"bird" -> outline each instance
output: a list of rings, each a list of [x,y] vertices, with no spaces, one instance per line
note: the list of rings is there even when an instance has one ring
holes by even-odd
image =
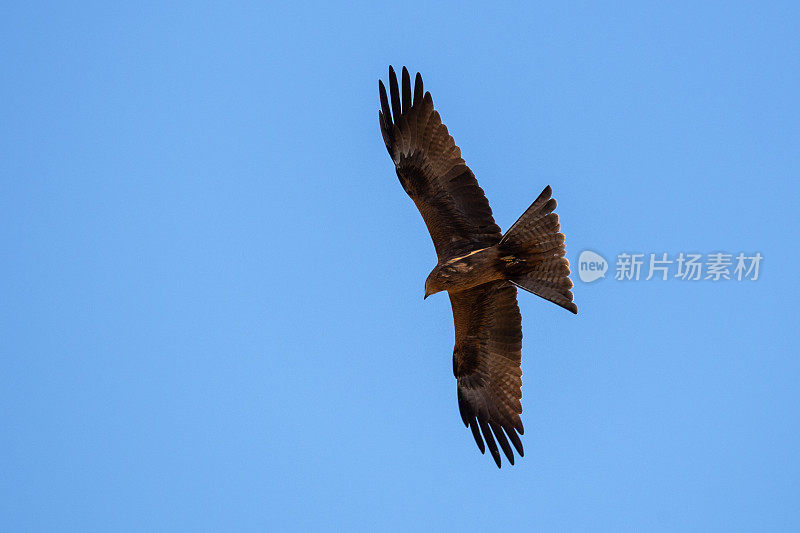
[[[408,69],[403,66],[400,86],[394,69],[389,66],[389,96],[383,82],[379,80],[380,109],[378,115],[381,134],[401,185],[418,209],[431,236],[437,257],[437,264],[426,278],[424,299],[443,290],[448,293],[453,313],[455,340],[453,355],[453,373],[457,381],[457,397],[460,416],[483,455],[488,447],[497,467],[501,467],[500,448],[512,466],[515,462],[512,446],[522,458],[524,450],[520,437],[525,431],[521,420],[522,376],[521,365],[522,327],[516,289],[521,288],[576,314],[569,264],[551,187],[547,186],[513,225],[503,234],[495,222],[488,200],[436,110],[430,92],[424,92],[421,74],[416,74],[412,91]]]

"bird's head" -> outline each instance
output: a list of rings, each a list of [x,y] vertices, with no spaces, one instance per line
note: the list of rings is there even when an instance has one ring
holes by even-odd
[[[445,275],[442,270],[438,265],[428,276],[425,282],[425,291],[424,300],[429,296],[446,289],[446,284]]]
[[[431,282],[430,277],[426,280],[425,284],[425,288],[424,299],[427,299],[427,297],[438,292],[437,290],[430,288],[432,287],[432,283]]]

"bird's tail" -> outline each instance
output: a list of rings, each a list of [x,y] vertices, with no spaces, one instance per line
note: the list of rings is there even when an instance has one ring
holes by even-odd
[[[573,284],[569,277],[569,263],[565,256],[565,237],[560,231],[558,215],[553,212],[557,204],[555,199],[551,198],[552,190],[548,185],[533,203],[503,236],[498,246],[500,260],[507,279],[517,286],[552,302],[572,312],[577,314],[577,307],[573,301],[573,295],[571,291]]]

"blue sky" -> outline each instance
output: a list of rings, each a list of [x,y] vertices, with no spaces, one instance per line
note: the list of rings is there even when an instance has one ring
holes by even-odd
[[[471,4],[467,3],[184,3],[130,5],[21,3],[5,6],[0,22],[0,233],[3,255],[0,280],[0,423],[0,525],[4,531],[281,530],[797,530],[800,526],[798,343],[796,311],[800,122],[800,10],[796,3],[683,2]],[[378,130],[378,81],[392,64],[420,71],[440,113],[489,198],[500,227],[507,228],[548,183],[553,187],[571,262],[584,250],[598,251],[613,264],[618,253],[762,253],[758,281],[577,281],[577,317],[528,293],[519,296],[523,319],[524,460],[501,470],[479,453],[459,418],[451,368],[452,320],[446,295],[422,300],[424,281],[436,258],[421,217],[398,183]]]

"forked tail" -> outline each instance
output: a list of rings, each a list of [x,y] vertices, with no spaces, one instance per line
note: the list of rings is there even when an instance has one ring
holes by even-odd
[[[548,185],[535,201],[509,229],[499,242],[500,256],[507,279],[517,286],[552,302],[576,314],[577,310],[571,290],[573,284],[569,277],[569,263],[565,256],[565,237],[560,231],[559,217],[554,211],[557,204],[555,199],[551,198],[552,190]]]

